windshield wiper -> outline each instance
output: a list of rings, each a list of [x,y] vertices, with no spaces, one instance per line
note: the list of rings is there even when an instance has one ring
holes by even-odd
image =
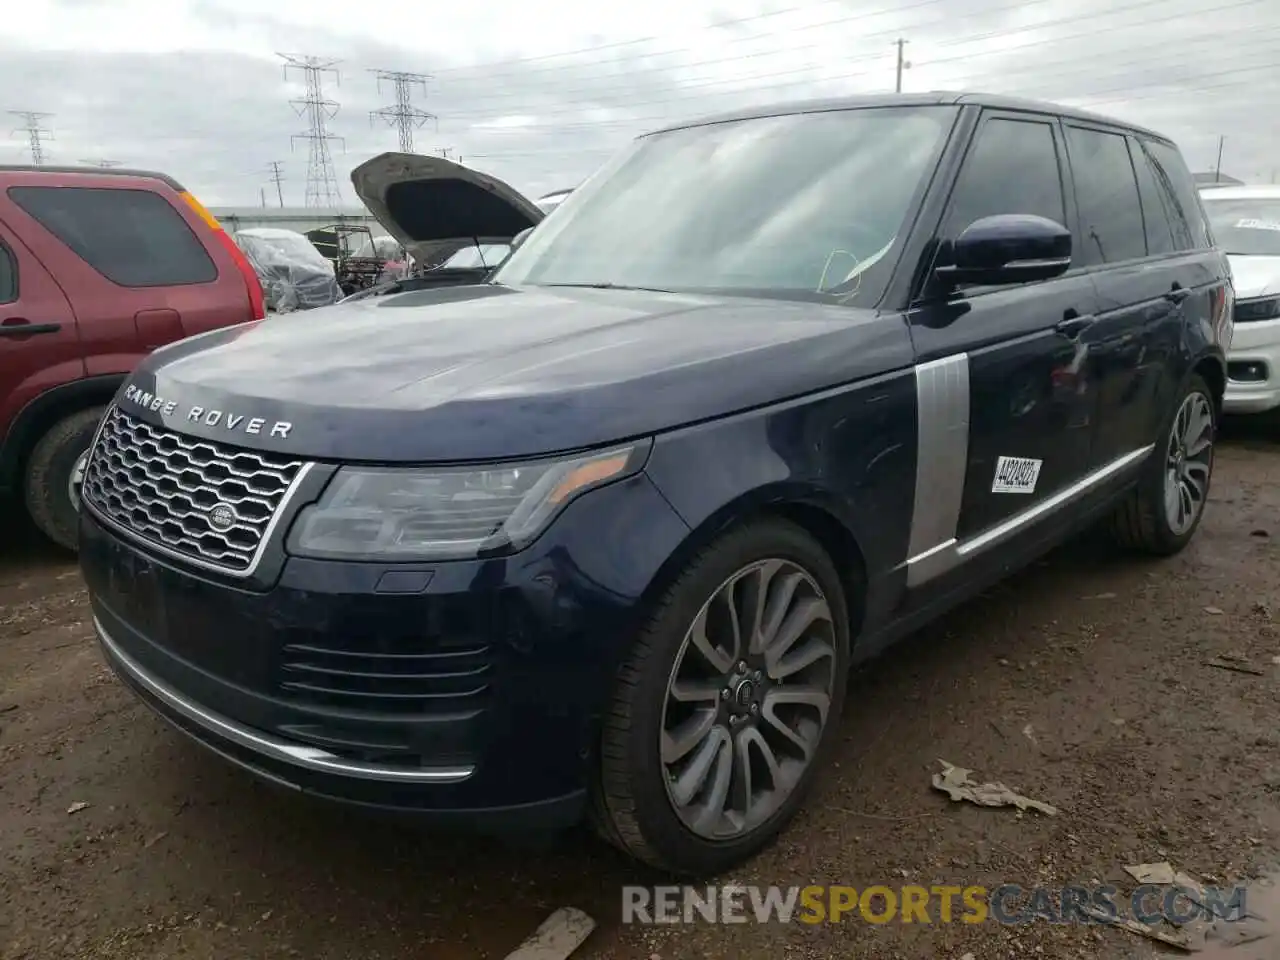
[[[607,289],[612,290],[627,290],[666,293],[673,293],[674,291],[666,289],[652,287],[617,284],[609,282],[596,282],[594,283],[551,283],[541,284],[541,286],[571,288]]]

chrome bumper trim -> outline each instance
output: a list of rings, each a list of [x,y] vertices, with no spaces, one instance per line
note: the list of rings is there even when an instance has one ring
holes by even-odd
[[[148,672],[121,649],[95,616],[93,622],[97,636],[111,666],[187,721],[214,735],[266,758],[318,773],[361,779],[406,784],[449,784],[463,782],[474,773],[474,766],[429,767],[412,769],[351,762],[318,748],[283,741],[246,727],[197,705]]]

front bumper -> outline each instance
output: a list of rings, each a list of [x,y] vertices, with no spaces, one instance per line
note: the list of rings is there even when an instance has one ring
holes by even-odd
[[[1224,412],[1236,414],[1262,413],[1280,407],[1280,320],[1265,320],[1236,324],[1228,359],[1228,377],[1224,398]],[[1233,373],[1239,377],[1248,365],[1260,365],[1265,371],[1263,378],[1246,380],[1233,379]]]
[[[98,520],[91,509],[82,510],[80,556],[101,648],[109,665],[141,700],[188,735],[225,758],[274,783],[339,801],[505,829],[566,826],[581,817],[600,722],[626,641],[634,630],[645,589],[688,530],[642,474],[578,499],[531,547],[510,558],[410,566],[282,558],[277,582],[253,591],[145,550]]]

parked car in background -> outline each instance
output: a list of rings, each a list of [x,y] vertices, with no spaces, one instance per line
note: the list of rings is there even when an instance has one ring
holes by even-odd
[[[164,174],[122,169],[0,166],[0,492],[20,494],[35,525],[54,542],[68,549],[76,548],[79,489],[86,453],[104,408],[136,364],[153,350],[176,340],[265,317],[264,295],[253,266],[216,221],[180,184]]]
[[[432,264],[402,279],[392,280],[352,294],[343,303],[420,289],[471,284],[484,280],[510,253],[514,237],[542,220],[544,214],[540,207],[500,180],[443,158],[386,152],[353,169],[351,177],[357,196],[418,264]]]
[[[1049,104],[977,95],[929,93],[769,106],[643,135],[537,229],[485,282],[340,304],[299,323],[269,323],[186,342],[145,362],[116,397],[90,460],[83,495],[81,563],[105,659],[144,702],[224,757],[274,782],[341,801],[520,831],[591,820],[606,840],[663,871],[713,876],[765,847],[798,811],[840,726],[849,668],[1103,518],[1124,548],[1167,557],[1191,542],[1208,502],[1233,300],[1227,261],[1213,243],[1190,175],[1176,147],[1158,133]],[[414,243],[511,237],[541,212],[475,175],[388,157],[366,201]],[[207,453],[190,485],[178,486],[194,444]],[[255,472],[259,494],[249,503],[231,464]]]
[[[1228,413],[1262,413],[1280,409],[1280,185],[1218,187],[1202,190],[1201,196],[1217,241],[1226,252],[1231,265],[1236,295],[1234,336],[1229,353],[1225,408]]]
[[[342,293],[337,281],[334,264],[322,255],[306,236],[296,231],[265,227],[239,230],[231,236],[251,262],[263,287],[267,310],[281,313],[327,306],[341,299]]]

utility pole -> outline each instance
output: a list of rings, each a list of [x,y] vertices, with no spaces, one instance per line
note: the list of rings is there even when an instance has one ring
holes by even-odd
[[[279,207],[283,208],[282,183],[284,177],[281,168],[282,161],[273,161],[269,164],[272,170],[271,181],[275,183]]]
[[[308,132],[291,137],[291,144],[300,139],[308,141],[309,149],[305,204],[309,208],[336,208],[340,202],[341,196],[329,145],[330,141],[343,142],[341,137],[328,133],[326,122],[336,116],[340,104],[324,97],[322,90],[323,74],[330,73],[340,82],[338,71],[334,69],[340,60],[293,54],[277,54],[285,60],[283,68],[286,78],[291,68],[302,71],[306,95],[290,102],[300,115],[308,119]]]
[[[1219,140],[1216,165],[1215,168],[1215,183],[1220,182],[1223,151],[1224,149],[1225,137],[1220,135]]]
[[[905,69],[909,69],[912,64],[904,59],[905,45],[910,41],[900,38],[893,42],[897,49],[896,77],[895,92],[900,93],[902,92],[903,73]]]
[[[44,139],[53,140],[52,133],[40,125],[45,120],[54,114],[30,111],[8,111],[13,115],[20,117],[26,125],[19,128],[17,132],[22,132],[28,135],[30,151],[33,165],[43,165],[45,160],[44,147]]]
[[[369,113],[371,123],[380,118],[398,129],[400,152],[413,153],[413,130],[424,125],[427,120],[437,121],[437,117],[429,112],[412,106],[411,95],[414,86],[420,86],[424,95],[426,94],[426,81],[432,78],[428,74],[375,70],[379,91],[383,80],[390,81],[394,86],[395,104]]]

